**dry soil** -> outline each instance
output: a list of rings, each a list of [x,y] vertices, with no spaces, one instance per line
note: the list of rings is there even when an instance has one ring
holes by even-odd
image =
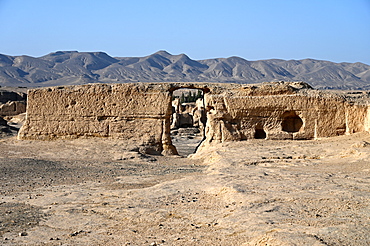
[[[129,149],[124,140],[82,139],[67,141],[19,141],[14,137],[0,139],[0,244],[5,245],[370,245],[370,135],[362,133],[348,136],[306,141],[285,141],[253,140],[211,145],[186,158],[142,155]]]

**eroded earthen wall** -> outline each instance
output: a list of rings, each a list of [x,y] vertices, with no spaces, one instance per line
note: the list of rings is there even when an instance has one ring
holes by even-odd
[[[135,146],[140,146],[148,153],[176,154],[176,150],[171,142],[170,133],[170,119],[172,112],[171,100],[173,90],[183,87],[190,88],[195,88],[194,83],[129,83],[125,84],[95,84],[75,86],[55,87],[29,90],[26,121],[18,134],[18,139],[33,140],[72,139],[83,137],[101,137],[123,139]],[[207,82],[195,86],[209,92]],[[220,91],[220,85],[214,84],[213,91]]]
[[[366,104],[354,104],[345,100],[345,98],[333,93],[325,92],[321,92],[306,88],[294,90],[284,90],[283,86],[277,85],[281,87],[279,93],[272,93],[278,89],[270,90],[267,88],[256,93],[251,93],[251,87],[241,88],[215,95],[207,95],[206,100],[206,105],[209,109],[206,133],[207,137],[206,142],[213,142],[236,141],[260,137],[268,139],[313,139],[325,137],[329,137],[366,131],[369,127],[367,121],[367,108]],[[291,130],[284,125],[290,119],[294,125],[294,121],[299,122]]]
[[[131,83],[129,84],[96,84],[77,86],[58,87],[30,90],[28,96],[27,119],[19,134],[19,139],[31,139],[48,140],[61,138],[66,139],[82,137],[102,137],[123,139],[143,148],[150,153],[176,154],[176,150],[171,143],[170,132],[170,119],[172,112],[171,100],[173,90],[180,88],[195,88],[202,89],[206,93],[204,97],[207,113],[206,136],[205,144],[212,142],[237,141],[254,138],[279,139],[311,139],[323,137],[328,137],[369,130],[367,106],[347,102],[344,98],[333,94],[315,91],[311,89],[305,83],[274,83],[258,85],[215,84],[195,83]]]
[[[108,85],[100,84],[98,85],[89,85],[66,87],[60,87],[30,90],[28,96],[27,117],[26,121],[19,134],[19,139],[32,139],[49,140],[58,138],[97,137],[108,137],[132,141],[147,146],[152,146],[154,151],[162,151],[162,133],[168,117],[168,103],[171,99],[170,93],[166,90],[162,91],[151,87],[149,85],[133,84],[122,84]]]
[[[24,101],[11,101],[0,105],[0,117],[3,116],[12,116],[27,112],[26,111],[26,102]]]

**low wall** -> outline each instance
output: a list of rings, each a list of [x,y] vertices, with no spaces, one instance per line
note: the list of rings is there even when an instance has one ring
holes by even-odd
[[[0,89],[0,117],[11,116],[17,115],[26,112],[26,99],[27,97],[25,93],[12,91],[8,91],[4,89]]]
[[[0,104],[0,117],[8,116],[12,116],[27,112],[26,111],[26,102],[24,101],[12,101],[4,104]]]
[[[281,139],[310,139],[354,133],[369,130],[367,103],[358,104],[348,101],[345,97],[332,93],[314,90],[304,83],[280,83],[253,85],[223,84],[211,83],[139,83],[117,84],[95,84],[76,86],[56,87],[30,90],[28,94],[27,116],[26,121],[19,133],[19,139],[45,140],[60,139],[69,139],[81,137],[98,137],[124,139],[135,145],[145,149],[146,153],[160,154],[177,154],[176,150],[171,141],[170,134],[170,119],[172,112],[171,104],[173,91],[180,88],[196,88],[205,91],[204,99],[207,112],[206,137],[205,143],[244,140],[252,138]]]

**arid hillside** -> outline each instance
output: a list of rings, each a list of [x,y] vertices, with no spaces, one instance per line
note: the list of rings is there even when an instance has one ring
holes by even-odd
[[[193,60],[185,54],[173,55],[165,51],[160,51],[144,57],[112,57],[103,52],[58,51],[38,58],[27,56],[10,56],[0,54],[0,86],[24,86],[28,87],[41,86],[52,86],[93,83],[100,82],[118,83],[135,82],[158,82],[169,81],[186,82],[190,81],[209,82],[256,83],[275,81],[305,81],[315,88],[332,89],[368,89],[370,82],[370,66],[362,63],[336,63],[328,61],[311,59],[295,60],[285,60],[275,59],[251,61],[238,57],[221,58],[201,60]]]

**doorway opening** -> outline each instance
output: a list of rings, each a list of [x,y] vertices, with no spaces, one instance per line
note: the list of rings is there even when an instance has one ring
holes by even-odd
[[[172,107],[171,128],[170,132],[172,143],[176,148],[179,155],[184,156],[195,153],[195,152],[205,137],[206,113],[204,105],[204,92],[202,89],[186,88],[180,88],[172,91]]]

